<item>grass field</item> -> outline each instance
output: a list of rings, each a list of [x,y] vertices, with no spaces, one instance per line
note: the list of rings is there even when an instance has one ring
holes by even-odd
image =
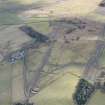
[[[105,49],[104,49],[102,54],[99,60],[99,63],[101,67],[105,67]]]
[[[97,91],[92,97],[89,103],[87,104],[90,105],[105,105],[105,94],[99,91]]]
[[[12,82],[11,77],[12,79],[11,74],[12,76],[11,72],[12,73],[10,65],[8,63],[5,62],[1,64],[0,62],[0,105],[7,105],[11,104],[11,87],[12,85],[11,84]]]
[[[17,9],[19,5],[20,7],[25,6],[28,7],[28,8],[24,10],[17,12],[8,12],[7,8],[8,8],[12,7],[10,5],[12,4],[9,4],[10,7],[6,7],[9,5],[0,5],[2,10],[2,12],[0,11],[0,25],[5,24],[21,24],[25,21],[27,25],[31,26],[36,30],[44,34],[49,35],[50,32],[52,27],[49,27],[49,19],[54,19],[64,17],[70,18],[71,17],[75,17],[84,18],[101,22],[105,22],[105,16],[96,13],[96,11],[94,11],[98,8],[98,4],[102,1],[100,0],[67,0],[58,2],[58,0],[9,0],[4,2],[13,2],[14,6],[12,5],[13,7],[17,6]],[[57,70],[56,74],[49,74],[45,76],[45,78],[42,77],[41,84],[39,84],[43,86],[40,86],[42,90],[35,96],[31,98],[31,102],[35,102],[39,105],[74,105],[73,103],[72,96],[75,91],[75,88],[79,80],[78,76],[81,76],[83,71],[84,67],[73,65],[68,66],[68,67]],[[52,58],[50,59],[50,63],[53,64],[60,64],[60,65],[75,61],[79,62],[86,63],[86,62],[91,51],[93,47],[94,46],[89,46],[92,45],[92,43],[86,44],[86,46],[83,45],[85,44],[78,44],[79,46],[76,45],[77,50],[73,52],[71,49],[67,48],[61,49],[62,45],[57,43],[54,47],[52,53]],[[10,101],[9,90],[11,85],[10,84],[11,69],[12,69],[8,63],[3,64],[5,65],[0,65],[0,105],[6,105],[10,105],[9,102]],[[12,86],[13,84],[13,101],[17,101],[22,99],[24,98],[23,87],[23,83],[22,72],[23,66],[21,60],[14,65],[13,70],[13,76],[14,80]],[[102,92],[97,91],[87,105],[105,105],[105,94],[101,93]],[[22,13],[26,12],[28,13],[30,9],[28,6],[32,4],[33,3],[37,3],[42,4],[42,7],[35,10],[36,13],[37,11],[37,14],[35,14],[25,20],[26,17],[23,16],[21,19]],[[29,70],[31,71],[35,69],[41,60],[41,55],[40,57],[39,53],[35,53],[28,59],[30,60],[29,67],[30,65]],[[100,65],[105,66],[105,56],[104,52],[102,56],[100,59]],[[33,77],[33,72],[31,72],[29,76],[30,79],[32,75]],[[6,94],[4,93],[1,92],[6,90],[8,90]],[[17,29],[14,33],[12,32],[9,34],[13,34],[17,33]],[[49,69],[50,71],[53,69],[49,67],[48,69],[44,68],[47,70]],[[5,7],[6,11],[4,11],[3,12],[3,8],[5,10]],[[6,34],[7,35],[9,31],[7,31]],[[10,29],[13,30],[12,26]],[[54,81],[52,82],[49,84],[50,81]],[[40,21],[44,21],[45,22],[40,22]],[[37,17],[40,16],[40,18]],[[21,40],[23,40],[22,37]],[[14,38],[17,40],[15,37]]]
[[[71,74],[71,72],[75,74],[75,73],[81,75],[80,74],[82,73],[79,74],[80,70],[81,69],[77,68],[74,67],[67,70],[69,71],[66,73],[65,73],[53,83],[41,91],[41,92],[31,99],[32,102],[36,102],[39,105],[74,105],[73,103],[72,96],[75,91],[75,88],[78,82],[79,78],[78,78]],[[89,101],[87,105],[105,105],[105,94],[100,92],[101,91],[97,91],[92,97]]]
[[[0,13],[0,25],[5,24],[18,24],[22,22],[22,21],[17,15],[17,14],[7,12],[4,12]]]
[[[51,31],[51,27],[49,25],[49,18],[45,16],[44,17],[40,17],[34,16],[30,19],[29,18],[27,25],[32,26],[30,27],[34,27],[32,28],[46,35],[48,35]]]
[[[65,104],[65,105],[75,105],[73,104],[72,96],[75,91],[75,87],[76,87],[77,83],[79,81],[79,78],[75,76],[77,75],[80,76],[82,74],[84,68],[82,68],[78,66],[76,67],[76,66],[71,66],[64,69],[65,69],[60,71],[58,70],[58,74],[57,75],[53,75],[53,78],[55,78],[55,81],[51,83],[50,85],[48,85],[47,87],[45,87],[37,95],[31,98],[31,100],[32,102],[36,102],[38,105],[53,105],[54,104],[54,105],[64,105]],[[21,67],[19,66],[21,64],[21,62],[17,62],[17,64],[15,65],[13,70],[15,69],[15,71],[14,71],[14,78],[16,76],[16,78],[14,79],[14,85],[13,86],[15,86],[14,89],[17,89],[13,91],[14,93],[13,94],[14,96],[12,96],[14,100],[22,100],[19,98],[20,97],[19,91],[17,95],[17,90],[20,89],[21,92],[21,88],[20,88],[21,87],[21,82],[23,82],[21,81],[21,75],[18,77],[18,75],[21,72]],[[101,93],[100,91],[98,91],[93,96],[87,105],[100,105],[101,102],[101,105],[104,105],[105,103],[104,100],[105,100],[104,96],[105,97],[105,94]],[[5,105],[8,105],[10,103],[10,97],[8,91],[6,95],[5,94],[3,99],[3,95],[2,98],[1,97],[2,100],[1,103],[5,104]],[[50,79],[51,80],[52,78],[49,78],[49,75],[47,77],[43,78],[43,80],[42,81],[46,84],[47,82],[46,80]],[[2,73],[1,78],[4,77],[3,73]],[[3,87],[0,87],[0,90],[1,90],[1,88],[3,88],[3,90],[2,91],[4,91],[4,88]],[[4,67],[5,70],[7,66]],[[6,85],[7,85],[7,82],[5,82]],[[0,86],[4,86],[4,85],[0,85]],[[6,75],[7,73],[4,73]],[[15,88],[15,87],[18,87],[18,88]],[[6,103],[5,100],[7,100]],[[15,68],[17,68],[16,70]],[[2,79],[0,79],[1,81]],[[19,82],[20,80],[21,82]],[[5,86],[6,88],[7,86]],[[18,84],[16,85],[16,84]],[[6,99],[6,98],[8,98]],[[2,68],[3,69],[3,68]],[[2,71],[3,72],[3,71]],[[9,75],[8,76],[9,76]],[[7,76],[6,76],[7,77]],[[3,78],[4,79],[4,78]],[[1,84],[1,83],[0,83]],[[4,84],[4,83],[3,84]],[[10,86],[10,85],[9,85]],[[18,85],[18,86],[17,86]],[[21,96],[22,97],[22,96]],[[3,100],[4,100],[4,101]]]
[[[82,17],[80,16],[85,17],[85,16],[93,19],[94,19],[95,15],[98,20],[100,17],[104,18],[103,17],[95,14],[94,13],[97,7],[98,8],[97,4],[98,5],[101,1],[102,0],[87,0],[87,2],[86,2],[83,0],[77,0],[79,1],[75,0],[71,1],[72,0],[61,1],[53,0],[55,1],[51,0],[52,1],[46,0],[14,0],[16,1],[12,0],[7,0],[9,1],[4,2],[4,7],[2,7],[2,4],[1,6],[2,8],[0,9],[5,8],[3,9],[7,8],[8,11],[8,8],[11,8],[7,6],[9,5],[6,5],[5,7],[5,3],[10,2],[12,3],[12,1],[14,6],[13,7],[17,6],[18,9],[18,5],[21,9],[22,5],[27,5],[27,6],[33,3],[39,3],[40,5],[40,3],[44,6],[41,8],[42,10],[42,12],[39,12],[37,15],[41,15],[41,13],[46,12],[47,12],[47,16],[56,17],[60,17],[64,16],[69,17]],[[13,23],[17,22],[17,18],[18,19],[16,15],[18,14],[5,13],[7,12],[3,11],[5,12],[1,11],[3,12],[0,16],[1,20],[0,18],[0,22],[8,23],[9,21]],[[29,10],[30,10],[28,6],[27,9],[22,12],[26,11],[25,12]],[[34,10],[38,12],[39,11],[40,11],[40,8],[36,10]],[[20,12],[18,15],[21,14]],[[45,4],[46,2],[46,6]],[[54,12],[51,12],[52,11]],[[101,19],[100,20],[101,22]]]
[[[69,68],[67,68],[68,70],[64,73],[62,74],[62,72],[61,72],[62,76],[59,78],[53,83],[44,89],[37,95],[31,99],[34,103],[34,101],[39,105],[65,105],[63,104],[68,105],[73,105],[73,103],[72,96],[75,91],[75,87],[79,79],[79,78],[71,74],[71,72],[75,74],[81,75],[80,71],[82,70],[79,68],[72,67],[72,68],[69,69]]]

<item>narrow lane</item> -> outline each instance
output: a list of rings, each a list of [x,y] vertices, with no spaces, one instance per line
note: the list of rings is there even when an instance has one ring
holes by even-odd
[[[84,72],[83,77],[87,79],[91,79],[89,78],[91,77],[96,74],[93,74],[91,70],[96,69],[100,68],[99,67],[99,58],[100,58],[102,54],[104,49],[105,49],[105,41],[97,40],[96,43],[96,49],[93,53],[91,57],[89,59],[85,67],[85,71]],[[102,33],[100,34],[103,40],[105,37],[105,25],[102,30]],[[91,74],[91,75],[90,76],[90,74]],[[95,79],[95,78],[94,77],[94,79]]]

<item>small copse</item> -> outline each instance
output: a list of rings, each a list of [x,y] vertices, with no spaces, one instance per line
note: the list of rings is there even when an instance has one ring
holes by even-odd
[[[95,90],[94,86],[87,81],[83,79],[81,79],[78,84],[77,89],[76,87],[76,91],[73,97],[74,101],[77,105],[85,105],[90,97],[91,97],[92,94]]]

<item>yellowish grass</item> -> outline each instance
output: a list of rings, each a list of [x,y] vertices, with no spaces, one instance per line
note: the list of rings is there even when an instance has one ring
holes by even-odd
[[[61,75],[63,76],[57,80],[53,83],[43,90],[37,95],[34,97],[32,97],[31,101],[35,102],[39,105],[74,105],[73,103],[72,96],[75,91],[75,88],[79,79],[79,78],[71,74],[71,72],[75,74],[76,74],[80,75],[81,73],[81,69],[79,68],[72,67],[70,68],[66,68],[68,69],[68,73],[65,73],[65,75]]]
[[[69,17],[74,16],[78,17],[79,16],[85,16],[90,13],[94,11],[95,11],[95,10],[98,6],[98,4],[103,0],[66,0],[59,2],[55,2],[58,0],[15,0],[22,4],[31,4],[36,2],[43,3],[47,3],[51,4],[46,6],[47,7],[43,7],[43,11],[46,11],[48,14],[49,15],[59,16],[58,17],[63,15],[64,17],[64,15]],[[52,12],[53,10],[53,13],[51,12],[51,14],[50,13],[51,10]]]
[[[102,15],[94,12],[87,15],[88,20],[89,19],[94,20],[92,21],[102,22],[102,24],[105,20],[105,15]]]
[[[14,0],[22,4],[31,4],[36,1],[34,0]],[[39,0],[35,0],[37,1]]]
[[[73,105],[72,98],[72,94],[74,93],[75,87],[78,81],[78,78],[76,78],[73,76],[69,74],[67,74],[54,83],[46,88],[45,90],[41,91],[41,93],[37,95],[38,96],[32,98],[33,102],[35,99],[36,101],[39,105],[70,105],[68,104]]]
[[[91,99],[89,103],[87,104],[90,105],[105,105],[105,94],[100,92],[101,91],[97,91]]]
[[[82,0],[66,0],[66,1],[56,4],[53,5],[49,7],[47,7],[49,11],[50,10],[54,11],[53,14],[58,16],[61,15],[66,14],[68,16],[83,16],[94,11],[97,7],[98,5],[101,1],[102,0],[86,0],[88,1]]]
[[[72,72],[72,73],[80,75],[81,73],[81,72],[80,68],[73,67],[72,66],[70,70],[70,68],[66,68],[68,69],[68,73],[67,73],[60,78],[56,81],[43,90],[37,95],[36,96],[31,98],[32,103],[33,102],[35,102],[39,105],[74,105],[74,103],[72,97],[73,93],[75,92],[75,88],[77,84],[79,79],[70,73]],[[97,91],[92,97],[88,103],[87,105],[105,105],[105,94],[100,92],[101,91]]]

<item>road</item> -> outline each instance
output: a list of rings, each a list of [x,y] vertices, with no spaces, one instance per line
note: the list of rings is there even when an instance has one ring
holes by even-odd
[[[37,84],[40,78],[41,73],[43,70],[44,67],[46,67],[44,66],[48,64],[49,58],[51,54],[53,46],[53,44],[51,44],[45,54],[41,62],[40,67],[37,68],[33,78],[32,79],[28,85],[29,89],[30,92],[31,89],[35,90],[33,89],[37,88]],[[31,93],[28,94],[31,95]]]

